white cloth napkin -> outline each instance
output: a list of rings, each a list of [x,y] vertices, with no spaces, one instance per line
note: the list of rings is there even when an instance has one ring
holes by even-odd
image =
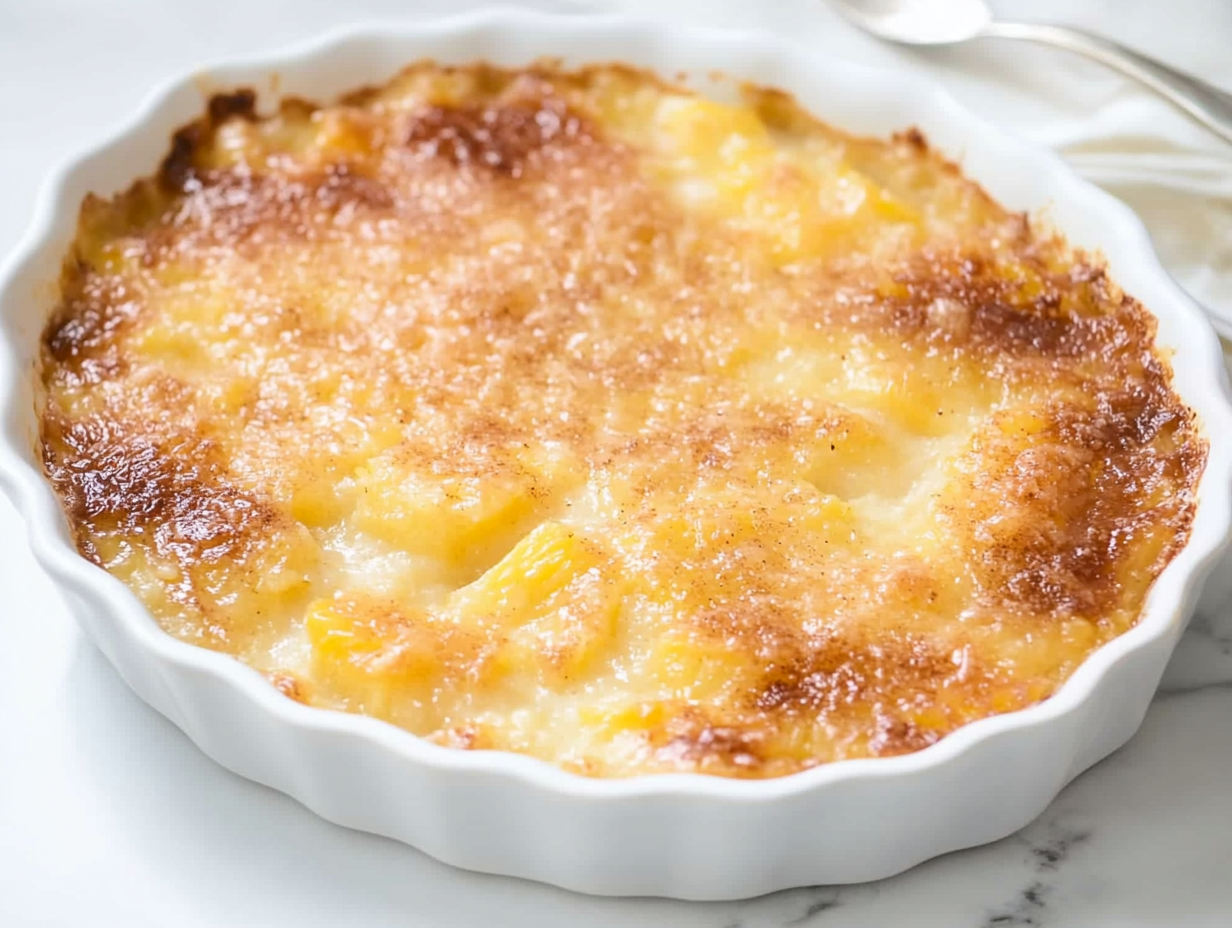
[[[841,20],[824,0],[578,0],[578,10],[627,12],[664,21],[764,30],[779,33],[816,49],[817,53],[888,66],[905,62],[928,73],[976,113],[1059,151],[1080,173],[1128,203],[1147,223],[1160,256],[1174,277],[1208,310],[1221,333],[1232,338],[1232,147],[1187,120],[1150,92],[1103,67],[1066,52],[1016,41],[990,39],[948,49],[901,49],[868,38]],[[996,0],[991,4],[1002,18],[1074,24],[1104,34],[1232,91],[1232,1],[1218,0]]]

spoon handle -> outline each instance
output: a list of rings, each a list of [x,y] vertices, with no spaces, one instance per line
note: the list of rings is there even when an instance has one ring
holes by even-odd
[[[1232,143],[1232,94],[1110,40],[1075,28],[1041,24],[994,22],[985,26],[980,35],[1037,41],[1084,55],[1139,81],[1154,90],[1180,110],[1227,141]]]

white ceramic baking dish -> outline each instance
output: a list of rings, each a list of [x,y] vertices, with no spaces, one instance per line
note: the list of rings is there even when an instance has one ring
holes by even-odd
[[[42,192],[32,229],[0,273],[0,478],[25,518],[34,556],[64,592],[80,625],[141,697],[172,720],[208,755],[234,772],[287,793],[332,822],[397,838],[456,866],[541,880],[589,893],[716,899],[743,897],[797,885],[864,881],[889,876],[934,855],[1004,837],[1033,819],[1068,781],[1121,745],[1134,733],[1228,533],[1232,482],[1232,415],[1218,342],[1200,311],[1161,269],[1142,225],[1125,206],[1079,179],[1059,160],[970,115],[914,73],[888,73],[817,58],[806,49],[763,36],[677,28],[610,18],[554,17],[502,10],[441,22],[368,25],[265,58],[209,68],[159,89],[124,128],[57,170]],[[1159,317],[1159,342],[1173,352],[1177,390],[1199,414],[1211,446],[1190,541],[1153,587],[1140,625],[1092,655],[1058,694],[1038,707],[973,723],[920,753],[894,758],[840,762],[777,780],[746,782],[691,775],[659,775],[626,780],[588,780],[526,757],[496,752],[462,752],[431,745],[380,721],[303,707],[281,695],[258,674],[230,657],[189,646],[165,635],[127,587],[77,555],[58,502],[43,476],[36,447],[35,363],[40,332],[56,298],[58,272],[85,193],[111,194],[157,166],[173,130],[200,113],[205,93],[242,85],[319,99],[387,78],[404,64],[427,56],[447,63],[486,60],[514,66],[548,54],[572,63],[617,59],[672,74],[721,72],[789,89],[819,116],[854,132],[881,134],[915,124],[1010,208],[1042,211],[1077,244],[1103,251],[1117,280]]]

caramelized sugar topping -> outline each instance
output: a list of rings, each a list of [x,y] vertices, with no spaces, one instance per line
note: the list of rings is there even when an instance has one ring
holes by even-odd
[[[743,777],[775,777],[831,760],[917,751],[969,721],[1046,700],[1091,651],[1137,622],[1148,587],[1187,537],[1206,449],[1155,345],[1152,318],[1109,279],[1100,263],[996,204],[912,130],[887,141],[853,138],[816,121],[782,93],[746,87],[740,104],[720,104],[627,68],[443,68],[425,64],[326,107],[291,99],[266,118],[248,90],[213,98],[204,117],[177,133],[159,174],[111,200],[87,198],[58,308],[44,335],[43,459],[86,555],[131,585],[170,633],[246,660],[291,699],[378,716],[452,748],[523,751],[595,777],[679,770]]]

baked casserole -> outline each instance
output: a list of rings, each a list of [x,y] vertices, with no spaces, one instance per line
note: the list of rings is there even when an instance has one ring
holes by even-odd
[[[724,103],[626,67],[443,68],[427,62],[324,107],[293,99],[260,117],[251,91],[213,97],[203,118],[179,131],[158,174],[110,200],[88,197],[43,344],[42,457],[85,555],[130,585],[169,634],[243,659],[293,700],[379,717],[445,746],[523,752],[592,777],[679,771],[772,778],[834,760],[919,751],[965,723],[1046,700],[1093,650],[1136,624],[1151,583],[1187,538],[1207,449],[1154,344],[1154,320],[1108,277],[1099,261],[995,202],[911,129],[887,141],[851,137],[817,121],[784,93],[751,86]]]

